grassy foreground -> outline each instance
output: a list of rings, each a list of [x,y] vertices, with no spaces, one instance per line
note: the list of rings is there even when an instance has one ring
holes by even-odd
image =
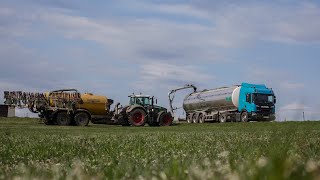
[[[20,178],[25,179],[154,179],[265,179],[320,179],[320,122],[252,123],[232,123],[182,124],[169,127],[126,127],[107,125],[95,125],[91,124],[87,127],[73,127],[47,126],[41,123],[36,119],[10,118],[0,118],[0,179]]]

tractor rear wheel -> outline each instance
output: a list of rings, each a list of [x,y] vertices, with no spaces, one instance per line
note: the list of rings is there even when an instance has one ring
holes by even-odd
[[[173,118],[170,113],[163,113],[160,115],[159,122],[160,126],[170,126],[172,124]]]
[[[57,124],[61,126],[65,126],[70,125],[71,121],[70,115],[65,111],[61,111],[57,113],[55,117]]]
[[[132,110],[129,115],[129,121],[132,126],[144,126],[146,122],[146,115],[145,111],[139,108]]]
[[[74,117],[74,121],[76,126],[87,126],[88,124],[90,119],[89,115],[85,112],[80,112],[76,113]]]

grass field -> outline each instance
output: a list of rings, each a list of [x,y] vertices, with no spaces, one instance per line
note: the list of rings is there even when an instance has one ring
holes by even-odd
[[[0,118],[0,179],[20,178],[25,179],[91,179],[219,179],[320,179],[320,122],[252,123],[229,123],[221,124],[217,123],[199,124],[181,124],[169,127],[126,127],[107,125],[95,125],[91,124],[87,127],[74,127],[46,126],[35,119],[11,118]]]

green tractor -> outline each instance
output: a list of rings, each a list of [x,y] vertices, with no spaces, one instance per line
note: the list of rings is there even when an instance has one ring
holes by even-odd
[[[122,109],[119,115],[119,123],[124,126],[145,126],[143,125],[147,124],[150,126],[170,126],[172,123],[173,119],[172,114],[168,112],[166,108],[160,106],[154,105],[157,104],[157,100],[153,96],[143,95],[134,95],[134,94],[129,96],[130,100],[129,105],[122,108]]]

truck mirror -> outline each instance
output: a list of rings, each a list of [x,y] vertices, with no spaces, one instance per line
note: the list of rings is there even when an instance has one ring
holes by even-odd
[[[276,96],[274,96],[274,104],[276,104]]]
[[[156,100],[156,105],[157,103],[157,98]]]

